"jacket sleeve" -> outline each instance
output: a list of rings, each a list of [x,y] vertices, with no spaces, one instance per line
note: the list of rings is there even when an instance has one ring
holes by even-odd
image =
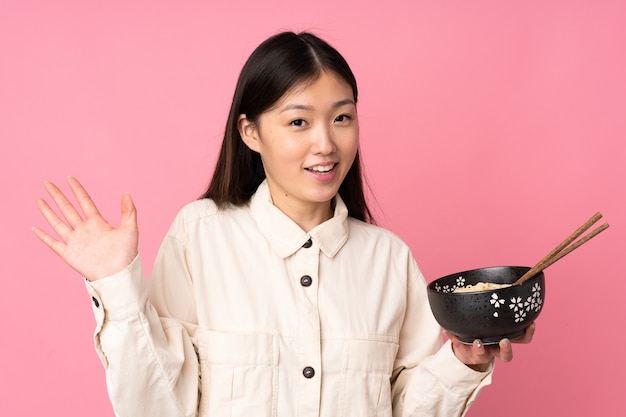
[[[199,392],[199,368],[194,336],[197,323],[191,282],[183,255],[184,249],[178,240],[168,236],[161,247],[152,273],[157,279],[157,289],[149,289],[144,277],[141,260],[139,256],[125,269],[109,277],[86,283],[93,302],[93,308],[96,319],[95,348],[105,368],[108,392],[116,417],[196,416],[198,412]],[[168,311],[168,304],[163,301],[163,293],[172,290],[167,297],[175,300],[185,300],[173,303],[173,311]],[[169,276],[174,282],[164,287],[163,276]],[[155,293],[156,304],[151,293]]]
[[[490,384],[493,364],[487,372],[478,372],[471,369],[456,358],[449,341],[442,345],[440,327],[433,317],[427,297],[425,280],[412,260],[409,267],[410,272],[409,277],[406,312],[400,336],[400,345],[395,364],[392,380],[393,416],[398,417],[438,416],[443,417],[461,416],[465,415],[482,387]]]

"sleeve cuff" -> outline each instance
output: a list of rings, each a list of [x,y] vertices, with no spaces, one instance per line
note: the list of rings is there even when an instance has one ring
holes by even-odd
[[[86,287],[92,301],[92,307],[99,328],[100,327],[106,315],[106,320],[123,320],[137,315],[144,305],[147,298],[147,289],[144,277],[142,264],[140,256],[138,254],[133,261],[124,269],[110,276],[94,281],[85,280]]]
[[[493,361],[485,372],[475,371],[463,363],[454,355],[449,339],[434,356],[430,358],[426,366],[432,374],[436,375],[440,382],[448,389],[462,395],[468,395],[474,391],[479,386],[490,385],[491,377],[494,367]]]

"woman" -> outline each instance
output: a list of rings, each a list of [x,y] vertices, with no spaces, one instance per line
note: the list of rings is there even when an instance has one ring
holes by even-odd
[[[96,349],[106,369],[108,389],[117,416],[444,416],[463,415],[482,387],[490,382],[493,358],[512,359],[511,341],[503,340],[499,346],[463,345],[454,335],[442,346],[439,328],[430,313],[423,278],[407,246],[393,234],[374,225],[364,197],[358,150],[359,136],[356,81],[347,63],[334,48],[310,33],[280,33],[263,42],[251,55],[239,77],[215,174],[203,198],[184,207],[174,221],[159,251],[149,283],[145,283],[138,253],[136,211],[129,194],[122,197],[122,220],[119,228],[112,228],[102,217],[82,186],[73,177],[67,180],[84,214],[84,219],[55,185],[47,183],[46,188],[65,218],[59,218],[43,200],[37,200],[40,211],[60,237],[59,242],[38,228],[34,233],[86,279],[97,321]],[[520,341],[530,342],[533,331],[532,325]]]

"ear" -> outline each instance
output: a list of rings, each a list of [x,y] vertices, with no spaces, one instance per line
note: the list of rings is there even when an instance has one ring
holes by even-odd
[[[248,119],[247,119],[245,114],[240,114],[238,120],[238,129],[241,137],[243,141],[251,150],[255,152],[260,153],[260,141],[257,126],[255,123]]]

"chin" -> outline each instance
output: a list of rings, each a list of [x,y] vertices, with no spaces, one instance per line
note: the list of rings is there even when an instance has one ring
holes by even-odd
[[[312,195],[309,195],[309,199],[311,202],[318,203],[324,203],[329,202],[337,195],[338,191],[338,187],[337,187],[332,190],[324,190],[323,192],[319,192]]]

